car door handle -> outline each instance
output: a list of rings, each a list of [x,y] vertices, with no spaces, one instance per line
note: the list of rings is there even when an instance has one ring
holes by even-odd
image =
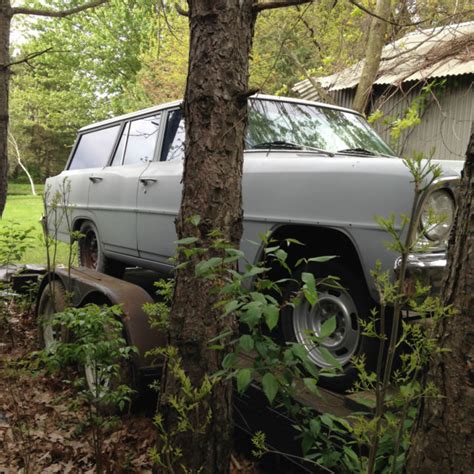
[[[140,182],[145,186],[149,185],[147,184],[152,184],[157,182],[158,180],[154,178],[140,178]]]
[[[103,178],[102,177],[94,176],[90,176],[89,178],[93,183],[97,183],[103,180]]]

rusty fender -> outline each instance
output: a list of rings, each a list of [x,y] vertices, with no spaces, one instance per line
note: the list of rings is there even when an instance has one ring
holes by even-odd
[[[72,293],[72,305],[77,308],[90,303],[120,305],[123,311],[122,319],[128,344],[134,346],[138,349],[138,356],[134,358],[136,368],[142,370],[159,370],[160,362],[145,356],[148,351],[156,347],[166,345],[166,339],[165,334],[151,328],[148,320],[148,316],[142,309],[145,302],[153,303],[151,296],[142,288],[134,284],[85,268],[71,268],[69,272],[67,268],[58,268],[53,272],[46,274],[42,282],[39,295],[51,279],[60,279],[67,291]]]

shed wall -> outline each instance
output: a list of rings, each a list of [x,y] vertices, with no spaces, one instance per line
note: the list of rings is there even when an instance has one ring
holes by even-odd
[[[403,132],[397,144],[392,144],[394,149],[400,156],[411,157],[415,153],[422,153],[426,156],[431,156],[435,159],[464,160],[471,130],[474,130],[474,94],[473,81],[474,75],[469,74],[461,77],[448,78],[444,88],[436,91],[435,97],[430,97],[428,106],[424,112],[421,123]],[[420,93],[422,85],[413,84],[403,84],[403,89],[397,89],[393,87],[376,86],[374,90],[374,98],[373,109],[380,108],[385,116],[402,117],[409,106]],[[346,89],[332,92],[331,94],[338,105],[351,108],[356,89]],[[380,121],[373,125],[387,143],[391,143],[390,127]]]

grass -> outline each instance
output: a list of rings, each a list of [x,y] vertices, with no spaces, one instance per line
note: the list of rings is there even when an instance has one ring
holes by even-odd
[[[26,183],[8,183],[8,195],[10,196],[15,195],[13,196],[20,195],[31,195],[31,186]],[[37,194],[40,195],[44,192],[44,184],[35,184],[35,189]]]
[[[20,262],[13,262],[17,263],[46,264],[46,251],[44,245],[43,233],[40,221],[43,214],[43,206],[42,195],[31,196],[31,189],[28,184],[23,184],[9,183],[9,190],[6,207],[2,218],[0,221],[0,233],[9,222],[18,222],[23,229],[32,228],[32,238],[29,245]],[[66,263],[68,254],[68,245],[61,243],[58,246],[57,263]],[[36,187],[38,193],[44,189],[43,184]]]

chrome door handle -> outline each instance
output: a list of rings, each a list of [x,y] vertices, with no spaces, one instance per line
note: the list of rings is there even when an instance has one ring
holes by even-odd
[[[103,178],[102,177],[94,176],[90,176],[89,178],[93,183],[97,183],[103,180]]]
[[[149,185],[147,184],[152,184],[157,182],[158,180],[154,178],[140,178],[140,182],[145,186]]]

